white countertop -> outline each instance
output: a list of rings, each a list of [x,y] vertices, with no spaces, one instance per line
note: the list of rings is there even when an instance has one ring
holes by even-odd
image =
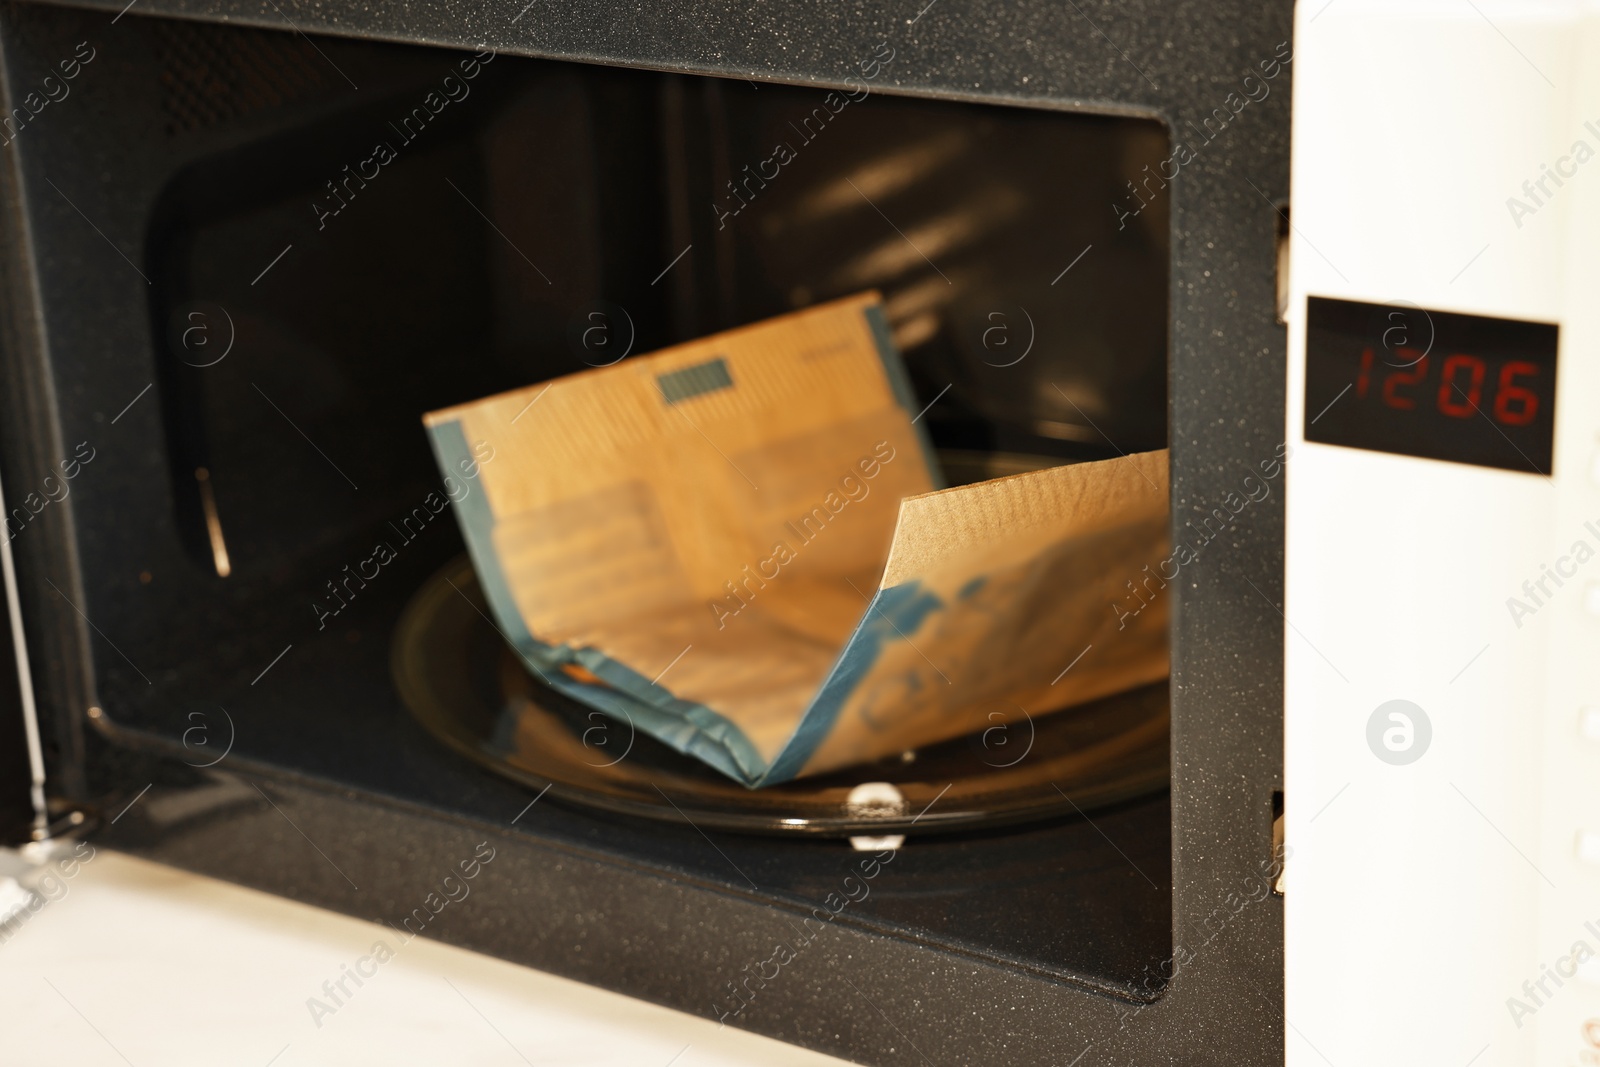
[[[351,991],[340,1006],[314,1020],[308,998],[326,999],[322,985],[371,952],[384,927],[98,848],[73,876],[50,888],[49,901],[0,931],[0,1018],[6,1063],[62,1063],[88,1067],[218,1067],[304,1067],[369,1063],[641,1067],[717,1067],[758,1063],[766,1067],[826,1067],[839,1061],[678,1012],[421,938],[409,942]]]

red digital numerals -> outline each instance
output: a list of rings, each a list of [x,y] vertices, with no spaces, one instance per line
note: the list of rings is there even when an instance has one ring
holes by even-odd
[[[1403,363],[1397,367],[1385,364],[1377,392],[1385,406],[1398,410],[1417,410],[1419,403],[1430,404],[1440,413],[1453,418],[1469,418],[1481,411],[1508,427],[1530,424],[1538,414],[1540,398],[1530,387],[1540,371],[1536,364],[1524,361],[1507,361],[1492,379],[1488,362],[1478,357],[1459,353],[1447,356],[1437,364],[1423,351],[1398,346],[1393,352]],[[1366,397],[1373,388],[1375,353],[1370,345],[1363,350],[1355,387],[1357,397]],[[1436,388],[1428,380],[1429,372],[1436,365],[1440,368]],[[1492,391],[1492,403],[1486,411],[1483,406],[1486,391]]]

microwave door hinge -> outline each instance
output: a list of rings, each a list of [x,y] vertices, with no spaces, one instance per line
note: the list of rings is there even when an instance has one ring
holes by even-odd
[[[0,537],[0,569],[3,573],[6,603],[16,667],[21,707],[31,779],[30,794],[34,813],[33,836],[35,840],[43,840],[51,836],[45,794],[45,768],[37,710],[24,631],[19,592],[10,538],[8,530],[5,537]],[[5,514],[4,484],[0,484],[0,514]]]

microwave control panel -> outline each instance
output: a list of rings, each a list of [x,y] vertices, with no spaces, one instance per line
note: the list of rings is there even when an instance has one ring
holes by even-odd
[[[1600,255],[1600,11],[1582,3],[1320,1],[1297,6],[1290,229],[1285,616],[1286,1061],[1292,1065],[1450,1063],[1475,1067],[1600,1067]]]

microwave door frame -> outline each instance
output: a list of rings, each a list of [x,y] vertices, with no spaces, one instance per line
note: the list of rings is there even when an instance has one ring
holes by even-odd
[[[9,527],[0,541],[0,569],[3,573],[6,607],[3,625],[10,639],[10,657],[0,650],[0,845],[12,845],[49,836],[49,821],[46,797],[46,770],[16,571]],[[0,477],[0,514],[10,516],[3,481]]]

